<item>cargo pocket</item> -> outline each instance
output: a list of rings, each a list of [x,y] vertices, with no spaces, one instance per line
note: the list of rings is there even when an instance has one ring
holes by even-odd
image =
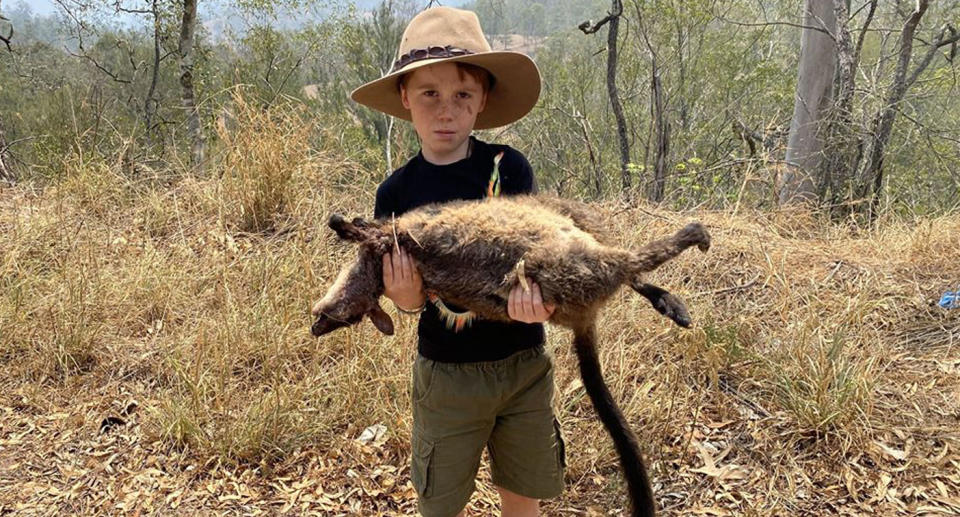
[[[553,422],[555,434],[558,468],[561,472],[567,467],[566,460],[565,443],[562,434],[560,424],[557,418],[553,417]]]
[[[432,495],[434,478],[433,467],[433,461],[435,445],[416,435],[413,444],[411,474],[412,482],[418,495],[422,497],[428,497]]]

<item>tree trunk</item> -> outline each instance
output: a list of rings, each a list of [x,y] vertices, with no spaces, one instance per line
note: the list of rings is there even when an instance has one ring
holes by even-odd
[[[837,56],[836,43],[830,35],[836,33],[836,17],[832,0],[806,0],[804,22],[806,28],[802,29],[800,58],[798,68],[798,80],[793,117],[791,123],[785,160],[787,165],[779,193],[780,204],[811,202],[816,200],[815,177],[821,166],[823,145],[820,127],[826,112],[830,110]]]
[[[834,83],[834,101],[831,110],[824,114],[825,118],[820,127],[821,141],[823,145],[823,158],[816,175],[818,180],[817,197],[833,206],[846,206],[843,202],[852,191],[850,187],[855,177],[862,147],[861,140],[853,123],[855,80],[858,55],[854,48],[849,27],[849,0],[832,0],[836,23],[835,42],[837,61],[837,68]]]
[[[386,125],[386,136],[384,140],[384,147],[387,168],[386,166],[385,177],[388,177],[393,172],[392,161],[392,131],[395,119],[394,117],[385,117],[389,119]]]
[[[628,165],[630,161],[629,144],[627,136],[627,124],[620,101],[618,89],[616,83],[616,72],[618,56],[617,41],[620,15],[622,14],[622,4],[620,0],[613,0],[608,30],[607,81],[607,88],[613,112],[616,120],[621,162],[621,182],[622,192],[625,197],[630,197],[631,179]]]
[[[2,116],[0,119],[0,180],[11,182],[15,180],[14,174],[12,168],[12,161],[9,152],[8,146],[5,135]],[[13,35],[13,30],[11,26],[10,32],[8,36],[4,36],[0,33],[0,39],[5,45],[8,51],[12,51],[10,45],[10,41]],[[1,14],[0,20],[6,20]],[[2,0],[0,0],[0,7],[2,7]]]
[[[13,37],[13,27],[11,23],[10,25],[8,34],[4,35],[1,31],[0,34],[0,40],[4,45],[9,52],[13,52],[11,45],[11,41]],[[0,13],[0,21],[8,21],[8,19],[4,17]],[[0,1],[0,8],[2,8],[2,1]]]
[[[620,101],[616,80],[616,72],[618,57],[618,37],[619,21],[623,11],[622,0],[612,0],[611,9],[604,18],[595,24],[588,21],[582,23],[577,27],[586,34],[591,34],[596,32],[605,24],[609,23],[607,37],[607,75],[606,79],[608,94],[613,112],[616,120],[621,162],[621,173],[622,195],[628,199],[631,195],[631,180],[629,167],[630,159],[629,144],[626,121]]]
[[[655,129],[656,147],[653,182],[650,187],[649,199],[654,202],[663,201],[668,160],[670,131],[669,124],[666,120],[664,112],[664,94],[660,78],[656,57],[654,56],[652,66],[651,93],[652,91],[651,108]]]
[[[192,167],[198,167],[204,162],[204,144],[203,133],[197,106],[193,79],[194,63],[193,49],[195,40],[195,32],[197,20],[197,8],[198,0],[184,0],[179,42],[179,59],[181,94],[182,103],[187,116],[187,128],[191,145],[190,162]]]
[[[16,179],[12,166],[12,161],[6,140],[2,118],[0,116],[0,181],[3,181],[13,183]]]
[[[870,199],[868,214],[873,217],[883,184],[883,174],[882,170],[885,148],[889,139],[900,102],[902,101],[909,86],[907,79],[907,70],[911,61],[914,36],[917,27],[928,6],[928,0],[918,0],[914,11],[906,21],[901,33],[898,61],[893,81],[886,97],[883,107],[874,120],[870,134],[873,138],[869,145],[869,154],[859,177],[858,192],[860,199]],[[918,69],[911,77],[913,81],[923,69]]]
[[[594,173],[593,177],[595,194],[596,198],[600,199],[602,195],[602,174],[590,138],[590,131],[587,124],[587,117],[577,112],[576,114],[580,124],[582,136],[587,149],[590,162]]]
[[[153,17],[154,33],[154,58],[151,81],[144,105],[145,126],[146,130],[145,134],[147,146],[151,144],[153,117],[157,109],[158,102],[155,98],[155,94],[158,81],[160,61],[161,61],[160,46],[160,25],[159,14],[157,6],[157,0],[153,0],[151,11]]]

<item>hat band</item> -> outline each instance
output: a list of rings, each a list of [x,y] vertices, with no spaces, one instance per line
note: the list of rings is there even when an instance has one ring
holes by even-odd
[[[446,46],[432,46],[424,48],[413,49],[396,60],[390,73],[394,73],[398,71],[412,63],[426,59],[445,58],[474,54],[472,51],[465,49],[448,45]]]

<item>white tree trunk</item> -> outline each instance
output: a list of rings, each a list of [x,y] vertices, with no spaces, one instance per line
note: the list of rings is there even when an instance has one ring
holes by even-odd
[[[817,196],[815,177],[822,159],[823,143],[821,139],[820,126],[831,106],[837,55],[836,43],[831,35],[836,34],[836,18],[832,0],[805,0],[804,28],[802,34],[794,112],[790,128],[786,153],[786,167],[779,193],[780,204],[815,201]]]
[[[184,0],[179,42],[179,59],[181,94],[182,103],[187,115],[187,127],[191,144],[191,165],[195,167],[199,166],[203,163],[204,155],[204,144],[202,128],[196,102],[193,79],[193,50],[197,17],[197,6],[198,0]]]
[[[0,118],[0,180],[6,181],[12,183],[15,179],[10,158],[8,152],[8,145],[5,137],[2,118]]]
[[[2,117],[0,117],[0,180],[13,181],[14,177],[8,153],[8,145],[5,137]],[[0,42],[1,40],[9,51],[10,48],[10,40],[13,34],[12,26],[9,35],[4,35],[0,32]],[[6,20],[1,14],[0,20]],[[0,0],[0,7],[2,7],[2,0]]]

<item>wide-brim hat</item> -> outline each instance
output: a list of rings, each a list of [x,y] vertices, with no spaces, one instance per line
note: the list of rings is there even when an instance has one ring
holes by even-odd
[[[351,98],[358,103],[399,118],[411,120],[410,112],[402,104],[399,89],[400,77],[421,67],[444,62],[458,62],[467,63],[484,68],[493,76],[492,87],[488,92],[485,108],[478,114],[474,129],[486,129],[502,126],[518,120],[531,110],[538,100],[541,87],[541,79],[536,64],[525,54],[509,51],[493,51],[483,34],[478,18],[474,12],[446,7],[436,7],[422,11],[411,20],[403,34],[396,60],[391,71],[379,79],[366,83],[352,92]]]

